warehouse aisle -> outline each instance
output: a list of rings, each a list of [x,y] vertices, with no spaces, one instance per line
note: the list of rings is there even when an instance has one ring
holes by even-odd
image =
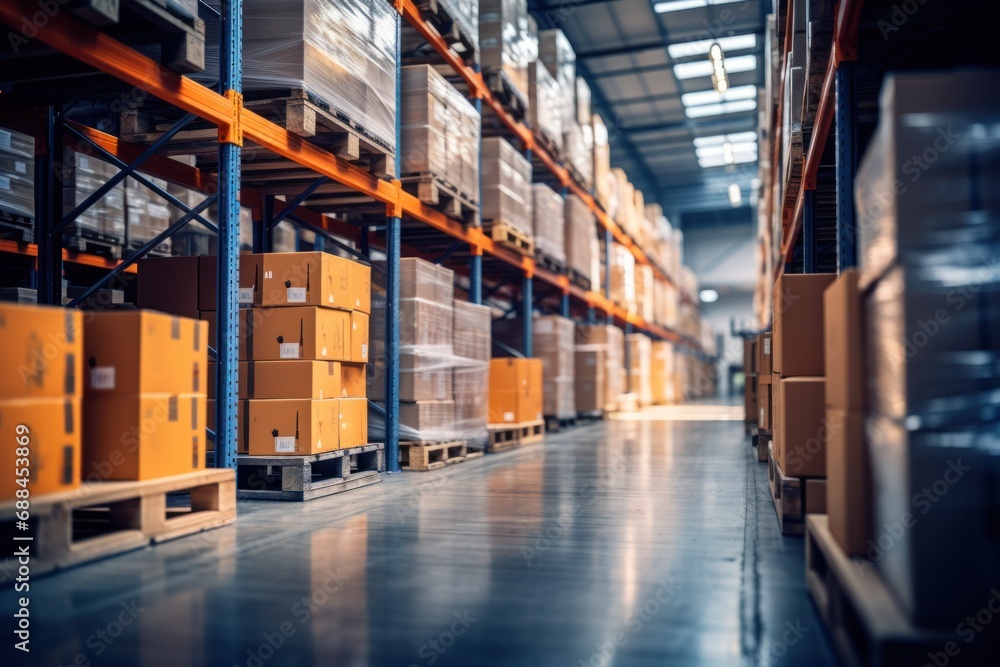
[[[238,525],[113,559],[31,584],[32,665],[325,665],[508,665],[512,666],[809,664],[818,667],[835,663],[804,588],[802,538],[781,538],[768,493],[765,467],[751,460],[741,421],[720,421],[703,409],[687,410],[700,421],[674,421],[677,411],[579,428],[548,439],[547,443],[436,471],[391,476],[384,484],[306,505],[242,503]],[[13,591],[0,593],[3,608],[12,608]]]

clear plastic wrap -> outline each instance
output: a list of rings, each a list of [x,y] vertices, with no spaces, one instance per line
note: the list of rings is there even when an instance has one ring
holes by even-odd
[[[469,36],[473,43],[479,44],[479,0],[437,0],[439,6],[446,10],[449,16],[462,32]]]
[[[11,130],[0,129],[0,208],[25,216],[34,216],[34,138]]]
[[[592,107],[592,94],[590,86],[583,77],[577,75],[575,85],[575,121],[583,127],[589,127],[593,128],[592,124],[593,120]]]
[[[134,179],[128,178],[125,182],[124,204],[125,215],[119,226],[118,232],[125,241],[131,245],[142,244],[150,240],[167,229],[171,221],[171,206],[162,198]],[[169,188],[167,181],[150,176],[144,175],[149,180],[163,189]],[[155,249],[160,252],[169,252],[171,247],[171,239],[167,239]]]
[[[591,126],[581,127],[573,118],[564,124],[564,133],[563,140],[565,161],[573,170],[581,185],[588,191],[593,187],[593,134]]]
[[[595,216],[583,200],[574,194],[569,194],[565,200],[565,239],[564,243],[567,267],[592,280],[591,290],[599,291],[598,283],[600,279],[594,280],[594,265],[598,260],[595,251],[594,243],[597,237]]]
[[[571,319],[554,316],[536,316],[533,323],[533,348],[534,356],[542,359],[543,369],[543,415],[561,418],[576,417],[574,377],[575,359],[574,351],[575,325]]]
[[[531,163],[506,140],[499,137],[487,137],[482,140],[482,216],[483,226],[488,228],[491,224],[502,223],[530,236],[533,234],[532,196],[531,185],[532,176]]]
[[[288,89],[305,89],[347,119],[372,139],[394,150],[396,114],[396,22],[398,15],[391,4],[381,0],[343,0],[335,3],[322,0],[290,0],[279,3],[267,0],[245,0],[243,7],[243,89],[245,93],[264,92],[287,93]],[[206,34],[206,77],[218,72],[218,31],[208,30]]]
[[[535,61],[529,64],[529,117],[533,130],[542,134],[562,153],[564,147],[563,136],[564,122],[560,111],[562,103],[562,93],[558,84],[546,67],[541,61]]]
[[[574,122],[576,114],[575,103],[576,69],[576,56],[571,44],[561,29],[551,29],[539,31],[538,36],[538,57],[552,75],[558,85],[560,98],[558,106],[564,126]]]
[[[597,201],[613,219],[617,212],[617,200],[615,200],[615,207],[612,211],[611,202],[613,179],[610,163],[610,146],[608,130],[601,117],[594,113],[592,117],[593,141],[593,160],[594,196]]]
[[[117,168],[105,162],[66,149],[64,153],[63,186],[63,214],[67,215],[118,172]],[[73,221],[68,229],[68,233],[95,235],[99,238],[103,236],[109,241],[120,242],[124,239],[124,203],[125,183],[119,183]]]
[[[604,370],[603,376],[604,384],[603,409],[610,410],[618,409],[625,386],[624,343],[624,332],[618,327],[611,325],[577,325],[576,330],[576,350],[580,352],[598,352],[601,356],[599,363],[602,363]]]
[[[479,0],[479,32],[480,55],[482,70],[488,72],[502,72],[527,105],[528,101],[528,65],[538,58],[538,42],[537,29],[527,10],[527,0]]]
[[[651,353],[650,378],[653,404],[664,405],[675,403],[678,399],[675,392],[676,386],[675,352],[673,343],[666,341],[651,341]]]
[[[618,243],[613,243],[611,250],[611,300],[627,310],[631,312],[636,310],[635,259],[630,250]]]
[[[440,74],[428,65],[414,65],[402,68],[401,122],[402,150],[399,155],[401,175],[428,175],[450,185],[475,202],[479,202],[479,147],[481,131],[481,117],[472,104]]]
[[[567,259],[566,246],[566,232],[565,203],[563,197],[544,184],[532,184],[533,204],[534,234],[536,249],[548,255],[560,263],[565,265]]]
[[[492,345],[491,336],[491,309],[486,306],[455,300],[453,304],[454,352],[458,360],[453,370],[453,398],[455,405],[455,427],[469,444],[476,447],[484,447],[488,440],[487,426],[489,413],[489,374]]]
[[[647,335],[637,333],[625,335],[625,341],[629,357],[629,377],[628,392],[636,395],[639,405],[644,407],[653,404],[653,394],[651,378],[652,352],[652,341]]]

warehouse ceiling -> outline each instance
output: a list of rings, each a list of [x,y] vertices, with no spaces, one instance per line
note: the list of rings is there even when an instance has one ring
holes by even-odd
[[[542,28],[562,28],[576,51],[578,71],[592,86],[595,112],[600,113],[610,129],[612,165],[622,167],[650,201],[659,201],[671,212],[719,210],[730,206],[728,191],[732,182],[740,185],[743,208],[749,204],[751,180],[756,177],[757,90],[764,85],[764,22],[769,3],[757,0],[529,0],[529,7]],[[708,49],[718,42],[724,51],[729,90],[723,95],[713,89]]]

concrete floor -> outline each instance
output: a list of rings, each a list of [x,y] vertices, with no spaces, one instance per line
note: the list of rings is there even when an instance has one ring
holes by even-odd
[[[330,666],[513,666],[834,665],[830,647],[805,590],[802,537],[780,537],[763,465],[753,460],[740,421],[721,421],[705,410],[660,411],[637,420],[606,422],[558,434],[537,445],[426,473],[392,475],[382,484],[305,504],[241,503],[237,525],[107,560],[31,583],[32,653],[27,663],[19,655],[13,664],[51,665]],[[14,591],[0,592],[0,609],[14,609]]]

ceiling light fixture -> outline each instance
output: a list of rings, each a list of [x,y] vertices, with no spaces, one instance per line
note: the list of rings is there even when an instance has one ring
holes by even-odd
[[[682,94],[681,99],[682,104],[686,107],[695,106],[705,104],[726,102],[747,99],[755,99],[757,96],[757,88],[754,84],[741,86],[731,87],[723,93],[712,90],[699,91]]]
[[[653,8],[656,13],[666,13],[696,8],[700,8],[712,5],[731,4],[740,0],[671,0],[654,4]]]
[[[727,142],[738,144],[757,141],[757,133],[752,131],[702,137],[696,137],[693,144],[697,147],[720,145]]]
[[[700,290],[699,297],[701,302],[706,303],[713,303],[717,301],[719,297],[718,291],[710,289]]]
[[[725,93],[729,88],[729,82],[725,67],[725,56],[721,47],[718,43],[714,43],[710,48],[708,56],[710,62],[712,66],[712,72],[711,77],[713,86],[718,93]]]
[[[713,75],[713,64],[708,60],[696,60],[675,64],[673,68],[675,75],[678,79],[686,79],[709,76]],[[757,57],[753,55],[742,55],[725,59],[725,69],[728,75],[736,73],[751,71],[755,70],[757,66]]]
[[[723,144],[723,158],[726,164],[733,164],[735,160],[733,146],[731,143],[727,142],[728,143]]]
[[[757,104],[756,100],[742,100],[738,101],[684,108],[688,118],[696,118],[748,111],[756,110]]]
[[[735,183],[729,185],[728,190],[728,196],[731,207],[736,208],[740,207],[742,200],[742,196],[740,186]]]

